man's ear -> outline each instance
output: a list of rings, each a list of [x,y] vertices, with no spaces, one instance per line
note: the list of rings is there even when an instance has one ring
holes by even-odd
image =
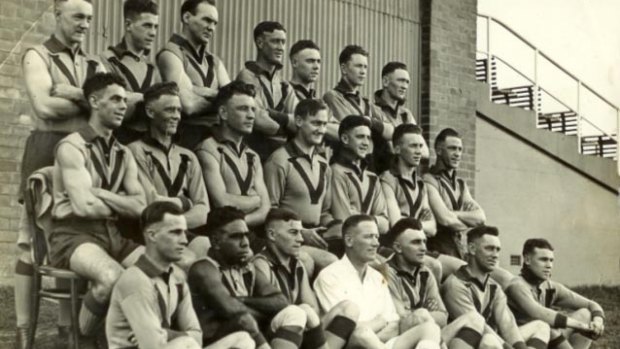
[[[467,244],[467,249],[469,254],[471,255],[475,255],[476,249],[476,244],[475,242],[471,242]]]
[[[189,18],[191,14],[189,11],[187,12],[185,12],[182,16],[182,24],[187,24],[189,20]]]
[[[272,242],[275,242],[276,238],[277,239],[275,230],[271,228],[266,228],[265,233],[265,235],[266,239]]]
[[[395,241],[392,246],[392,247],[396,254],[397,253],[402,253],[402,247],[400,243]]]
[[[389,76],[385,76],[383,77],[382,78],[382,84],[384,88],[388,88],[386,87],[388,86],[390,81]]]
[[[299,130],[299,129],[302,125],[304,120],[303,118],[297,115],[295,115],[295,124],[298,130]]]
[[[155,236],[156,232],[155,231],[151,229],[147,229],[144,234],[145,243],[148,241],[153,241],[155,240]]]
[[[262,50],[264,47],[264,39],[262,35],[258,37],[257,37],[255,41],[255,44],[258,49],[258,50]]]
[[[348,145],[349,143],[349,134],[348,136],[347,132],[345,132],[340,136],[340,140],[343,144]]]
[[[351,234],[344,234],[343,237],[344,243],[346,247],[352,247],[353,243],[353,240]]]
[[[531,259],[532,261],[531,255],[527,254],[523,256],[524,260],[523,258],[523,263],[524,265],[528,265],[528,267],[531,263]]]
[[[145,112],[148,118],[152,120],[153,118],[154,120],[154,112],[151,107],[150,104],[149,106],[145,106]]]

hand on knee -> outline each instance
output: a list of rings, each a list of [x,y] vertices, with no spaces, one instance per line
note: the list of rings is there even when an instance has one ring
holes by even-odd
[[[409,316],[411,322],[411,326],[416,326],[422,324],[426,322],[430,322],[434,323],[434,320],[430,314],[427,310],[423,308],[419,308],[412,312]]]
[[[315,328],[321,324],[321,321],[318,315],[314,310],[314,309],[307,304],[302,304],[298,306],[305,312],[306,316],[306,328],[309,329]]]

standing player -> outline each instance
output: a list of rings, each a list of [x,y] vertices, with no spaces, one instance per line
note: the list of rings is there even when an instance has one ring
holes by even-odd
[[[237,79],[254,86],[256,90],[256,123],[253,133],[248,139],[248,145],[259,154],[262,161],[266,160],[271,153],[285,142],[287,135],[294,130],[294,121],[293,112],[298,101],[294,91],[288,83],[282,79],[280,70],[282,69],[286,42],[286,30],[279,22],[265,21],[258,24],[254,29],[254,40],[257,50],[257,56],[256,61],[249,61],[245,63],[245,68],[239,72]]]
[[[116,46],[111,46],[101,55],[108,71],[114,72],[125,80],[127,88],[128,108],[123,124],[115,132],[115,137],[123,144],[128,144],[140,138],[146,132],[147,128],[142,102],[144,91],[153,84],[162,80],[154,64],[147,60],[153,43],[156,38],[158,27],[158,6],[153,0],[126,0],[123,6],[123,12],[125,28],[125,35]]]
[[[34,129],[27,140],[21,165],[21,182],[18,196],[22,202],[27,178],[35,171],[41,168],[53,165],[55,145],[64,137],[87,124],[87,104],[81,87],[86,79],[96,72],[105,70],[96,58],[85,53],[81,47],[88,32],[93,15],[93,6],[89,0],[56,0],[54,7],[56,25],[53,35],[42,44],[27,49],[22,60],[22,65],[26,90],[34,112]],[[22,210],[17,244],[19,248],[19,253],[15,271],[15,303],[17,323],[17,346],[26,347],[26,336],[30,322],[30,299],[33,271],[30,250],[30,230],[27,213],[24,206]],[[69,313],[61,301],[60,326],[69,326],[69,318],[63,319]],[[63,327],[58,329],[64,337],[69,332]]]
[[[586,349],[590,347],[592,340],[600,337],[604,331],[604,313],[602,308],[599,304],[572,291],[563,285],[550,279],[554,261],[554,254],[552,245],[545,239],[528,239],[523,245],[523,255],[524,261],[520,276],[513,279],[506,290],[509,300],[509,304],[519,324],[534,320],[541,320],[552,326],[549,348],[572,349]]]
[[[468,264],[460,268],[453,274],[448,277],[442,286],[442,295],[451,320],[453,320],[472,311],[476,311],[482,315],[487,323],[483,336],[480,341],[481,346],[500,349],[509,346],[516,349],[546,349],[549,341],[550,330],[549,325],[539,320],[529,322],[519,327],[507,304],[506,296],[499,284],[490,277],[490,273],[496,268],[500,247],[499,233],[496,227],[480,226],[469,231],[467,236]],[[498,329],[501,336],[497,334]]]
[[[180,145],[188,149],[192,149],[210,134],[210,129],[217,120],[214,116],[213,101],[219,89],[231,81],[224,65],[216,55],[208,51],[207,47],[214,34],[219,20],[215,0],[186,0],[181,7],[181,16],[182,30],[180,34],[173,34],[168,42],[157,56],[157,64],[165,81],[173,81],[177,83],[180,89],[180,95],[183,113],[179,127]]]
[[[301,101],[307,99],[316,99],[316,92],[315,85],[320,73],[321,63],[321,56],[320,49],[317,44],[310,40],[300,40],[291,46],[289,55],[292,69],[292,77],[289,83],[293,88],[298,100]]]
[[[116,224],[117,217],[138,218],[145,205],[145,197],[138,178],[137,165],[129,149],[117,142],[112,135],[113,130],[121,126],[127,107],[123,80],[114,74],[97,73],[84,83],[84,95],[91,108],[89,122],[85,127],[61,140],[57,147],[53,178],[53,188],[54,198],[52,230],[49,240],[50,248],[50,261],[53,266],[69,269],[91,282],[91,287],[84,297],[79,317],[80,330],[83,335],[93,336],[107,313],[107,306],[112,288],[125,267],[131,266],[144,251],[138,245],[121,237]]]

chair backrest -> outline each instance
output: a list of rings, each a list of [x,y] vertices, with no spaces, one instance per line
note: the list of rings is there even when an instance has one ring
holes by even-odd
[[[51,213],[53,205],[53,193],[52,189],[53,179],[53,166],[48,166],[34,172],[27,180],[27,188],[25,198],[25,202],[29,215],[32,240],[33,260],[33,265],[38,266],[45,264],[48,251],[48,237],[51,230]]]

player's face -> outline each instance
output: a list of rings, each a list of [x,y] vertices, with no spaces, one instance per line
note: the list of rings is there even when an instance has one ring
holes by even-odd
[[[275,30],[272,32],[264,32],[258,39],[257,43],[260,55],[270,63],[282,65],[285,51],[286,37],[286,33],[281,30]]]
[[[423,137],[419,134],[408,133],[403,136],[395,147],[395,152],[404,163],[410,166],[417,167],[419,164],[422,157],[422,151],[425,143]]]
[[[220,110],[221,116],[225,121],[229,128],[241,134],[246,135],[251,134],[254,126],[256,106],[254,98],[248,95],[240,94],[234,94]]]
[[[84,0],[67,0],[69,1],[59,3],[56,13],[56,25],[59,26],[61,34],[71,44],[81,44],[86,37],[93,15],[93,9],[92,4]]]
[[[409,74],[406,70],[402,69],[398,69],[393,72],[387,75],[384,79],[384,87],[392,98],[398,101],[405,101],[407,91],[409,87],[410,82],[410,78]]]
[[[180,97],[173,95],[163,95],[151,103],[147,107],[147,116],[152,117],[151,126],[158,130],[161,133],[167,135],[174,135],[177,131],[178,124],[181,118],[181,106]]]
[[[158,27],[158,16],[154,14],[145,12],[138,15],[135,18],[127,20],[126,35],[130,36],[132,41],[138,50],[150,50],[154,41],[155,41]]]
[[[292,257],[298,257],[303,242],[302,229],[303,229],[301,221],[290,220],[292,221],[278,221],[273,226],[273,231],[275,239],[274,242],[277,249],[279,251],[285,255]]]
[[[148,241],[154,244],[156,250],[161,257],[170,262],[177,262],[181,259],[188,242],[186,234],[187,228],[185,217],[181,215],[174,215],[166,213],[162,221],[151,226],[147,232]]]
[[[377,249],[379,246],[379,233],[376,223],[369,221],[365,221],[360,223],[347,234],[345,234],[345,244],[347,248],[347,253],[349,253],[358,260],[365,262],[372,262],[376,257],[377,253]]]
[[[247,262],[251,254],[249,240],[249,230],[244,220],[236,220],[220,228],[221,231],[216,239],[214,246],[220,253],[221,257],[225,259],[227,263],[235,265],[239,264],[243,264]]]
[[[473,254],[476,265],[484,272],[491,272],[497,265],[501,246],[499,238],[496,236],[485,234],[476,241],[470,244],[470,254]]]
[[[552,250],[541,248],[535,248],[532,254],[526,257],[525,262],[529,269],[538,277],[545,280],[550,278],[552,271],[554,259],[554,253]]]
[[[368,67],[368,59],[366,56],[359,54],[353,54],[348,62],[341,65],[341,71],[346,80],[353,86],[363,86],[367,73]]]
[[[443,143],[438,150],[438,156],[442,162],[447,168],[452,169],[457,169],[459,166],[462,157],[463,147],[461,139],[456,137],[447,137]]]
[[[210,4],[203,2],[198,5],[194,15],[189,12],[185,14],[183,19],[188,29],[189,35],[191,35],[194,41],[200,42],[207,45],[214,35],[217,24],[219,19],[216,7]]]
[[[401,234],[395,242],[395,248],[404,258],[408,263],[416,265],[422,265],[426,251],[426,243],[427,239],[425,233],[421,230],[408,229]]]
[[[298,132],[301,134],[303,139],[307,144],[315,146],[322,144],[326,131],[328,120],[328,110],[321,110],[314,115],[309,115],[304,118],[297,116],[296,119],[296,124],[298,128]]]
[[[371,139],[371,133],[370,129],[366,126],[358,126],[346,132],[342,137],[342,143],[346,149],[348,149],[354,153],[359,159],[364,159],[368,154],[370,150],[372,140]]]
[[[311,48],[307,48],[298,52],[291,60],[293,69],[296,76],[300,79],[305,83],[311,83],[315,82],[318,78],[320,72],[321,64],[321,56],[319,51]]]
[[[96,112],[102,124],[106,127],[111,129],[115,129],[121,126],[127,109],[127,98],[125,89],[119,85],[114,84],[109,86],[108,86],[102,91],[93,94],[91,97],[92,98],[91,105]]]

